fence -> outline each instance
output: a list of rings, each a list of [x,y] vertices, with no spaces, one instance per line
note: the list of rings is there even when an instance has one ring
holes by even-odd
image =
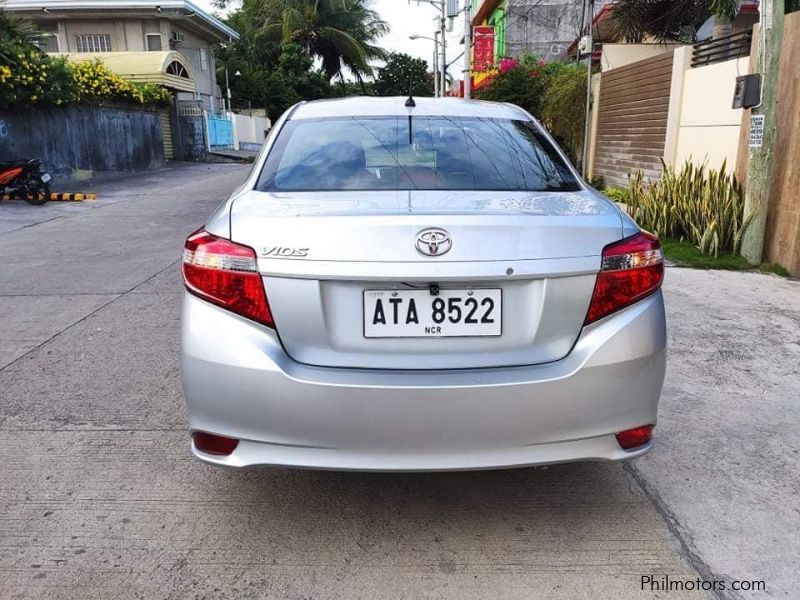
[[[737,33],[727,36],[698,43],[693,46],[691,65],[693,68],[749,56],[753,35],[752,30]]]
[[[209,115],[207,119],[209,142],[210,148],[223,148],[232,149],[234,145],[233,130],[233,125],[231,120],[225,115]]]
[[[269,119],[263,116],[236,113],[232,114],[234,126],[235,140],[240,150],[252,150],[257,151],[265,139],[268,131],[271,127],[271,123]]]
[[[592,162],[594,174],[603,176],[610,186],[627,186],[627,174],[633,170],[642,169],[649,177],[659,177],[661,172],[661,161],[664,155],[670,99],[673,64],[672,51],[602,73],[600,83],[594,158]]]
[[[164,150],[159,112],[115,108],[82,106],[65,108],[0,114],[0,160],[40,158],[49,172],[59,181],[99,179],[124,173],[156,168],[164,166]]]
[[[176,141],[176,158],[180,160],[201,161],[207,159],[207,137],[206,124],[201,100],[178,100],[172,113],[172,128]]]
[[[736,76],[759,71],[755,58],[758,41],[757,30],[709,43],[682,47],[658,56],[602,72],[596,88],[590,163],[592,175],[603,175],[610,186],[626,186],[628,173],[640,169],[653,179],[660,176],[662,159],[667,165],[678,167],[687,160],[717,168],[725,162],[745,184],[748,160],[749,111],[731,109]],[[785,15],[779,82],[780,86],[776,140],[768,210],[764,260],[784,265],[795,277],[800,275],[800,168],[800,118],[800,12]],[[744,40],[753,40],[749,59],[742,55]]]

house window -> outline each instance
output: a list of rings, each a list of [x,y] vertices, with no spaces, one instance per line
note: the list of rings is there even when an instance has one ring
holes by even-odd
[[[208,70],[208,51],[204,48],[199,49],[200,68],[203,72]]]
[[[112,51],[110,34],[80,34],[75,36],[77,52],[81,53],[88,52],[110,52]]]
[[[177,61],[173,61],[167,65],[166,72],[167,74],[172,75],[186,79],[190,79],[189,75],[184,65]]]
[[[150,33],[146,35],[147,45],[147,51],[162,51],[162,39],[161,34],[155,33]]]
[[[34,43],[38,48],[44,52],[51,53],[56,53],[60,51],[59,45],[58,38],[56,34],[44,34],[37,40]]]

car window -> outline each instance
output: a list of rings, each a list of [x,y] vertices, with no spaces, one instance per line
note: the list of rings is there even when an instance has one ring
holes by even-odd
[[[280,132],[261,173],[257,189],[269,191],[455,190],[564,191],[580,189],[576,180],[553,147],[531,122],[507,119],[399,116],[395,117],[343,117],[289,121]]]

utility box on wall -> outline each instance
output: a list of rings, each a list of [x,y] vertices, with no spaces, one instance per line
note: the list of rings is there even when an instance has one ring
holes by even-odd
[[[761,103],[761,75],[756,73],[737,77],[732,108],[737,109],[743,108],[748,109],[757,106]]]

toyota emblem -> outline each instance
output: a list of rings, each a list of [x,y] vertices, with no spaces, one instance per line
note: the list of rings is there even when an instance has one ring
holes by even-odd
[[[434,228],[428,228],[419,232],[416,237],[416,247],[417,251],[426,256],[440,256],[446,254],[452,247],[452,241],[448,232],[442,229]]]

